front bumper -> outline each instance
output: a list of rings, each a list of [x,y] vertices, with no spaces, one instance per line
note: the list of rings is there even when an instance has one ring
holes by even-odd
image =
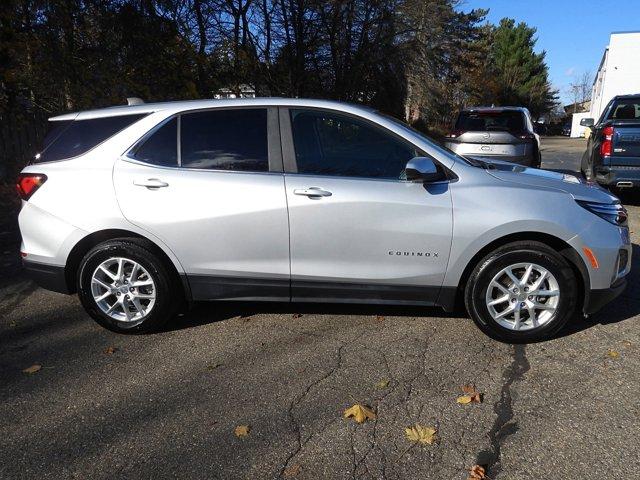
[[[23,265],[29,277],[39,286],[47,290],[67,294],[71,293],[68,287],[65,275],[65,270],[64,266],[59,266],[40,263],[31,261],[23,260]]]
[[[585,298],[584,308],[583,310],[586,315],[592,314],[596,312],[619,296],[625,289],[627,285],[627,281],[624,277],[617,280],[607,289],[596,289],[587,291]]]

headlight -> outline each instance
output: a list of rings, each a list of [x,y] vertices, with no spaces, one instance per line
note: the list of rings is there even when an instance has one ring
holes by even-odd
[[[627,225],[627,219],[628,217],[626,209],[619,203],[608,204],[582,201],[576,200],[579,205],[609,222],[617,226],[623,226]]]

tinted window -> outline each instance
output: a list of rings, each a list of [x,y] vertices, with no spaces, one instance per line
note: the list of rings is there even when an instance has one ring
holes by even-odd
[[[189,113],[181,116],[181,163],[183,167],[239,171],[268,171],[267,114],[267,109],[232,109]]]
[[[291,110],[292,129],[298,173],[356,177],[363,177],[397,179],[401,178],[407,162],[418,153],[414,147],[391,134],[364,121],[357,120],[349,116],[314,110]]]
[[[521,132],[526,131],[523,113],[518,111],[500,110],[489,110],[487,111],[461,112],[456,123],[455,129],[461,131],[498,131]]]
[[[48,129],[42,144],[42,151],[48,148],[51,143],[57,139],[59,135],[69,127],[73,123],[72,119],[67,121],[48,121]]]
[[[124,115],[66,122],[66,125],[57,125],[46,137],[42,152],[37,155],[34,161],[36,163],[59,160],[73,157],[83,154],[146,115]],[[59,122],[51,122],[55,124]]]
[[[140,161],[162,166],[177,166],[177,119],[174,118],[163,125],[146,139],[137,147],[133,151],[132,157]]]
[[[619,100],[612,108],[608,118],[610,119],[623,120],[627,119],[634,120],[640,118],[640,100]]]

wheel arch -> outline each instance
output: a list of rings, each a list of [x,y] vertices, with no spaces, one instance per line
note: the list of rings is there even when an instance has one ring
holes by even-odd
[[[94,232],[84,237],[74,245],[68,255],[65,267],[65,280],[69,293],[76,293],[77,289],[76,285],[77,276],[81,261],[90,249],[97,245],[106,241],[121,238],[130,238],[143,240],[152,244],[154,253],[163,261],[176,281],[183,287],[185,301],[190,301],[191,297],[189,285],[185,275],[180,275],[178,268],[175,263],[167,253],[153,240],[138,233],[129,230],[121,229],[106,229]]]
[[[457,305],[462,305],[462,297],[467,281],[476,265],[487,255],[492,251],[506,244],[518,241],[536,241],[544,244],[554,249],[566,259],[573,270],[578,282],[578,290],[580,297],[576,303],[583,306],[588,299],[588,293],[590,289],[590,281],[587,268],[583,260],[575,249],[565,241],[555,236],[540,232],[526,231],[506,235],[493,240],[475,253],[465,267],[456,287],[442,287],[438,303],[447,311],[454,311]]]

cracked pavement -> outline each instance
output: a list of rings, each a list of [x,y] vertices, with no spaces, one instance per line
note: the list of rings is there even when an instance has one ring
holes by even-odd
[[[636,250],[629,287],[620,299],[589,319],[576,318],[559,337],[549,342],[515,346],[498,343],[484,336],[469,319],[436,309],[345,305],[199,304],[160,334],[121,336],[98,327],[83,313],[77,298],[46,292],[18,274],[6,279],[0,290],[0,478],[174,478],[271,479],[294,474],[299,479],[399,479],[410,478],[467,479],[467,471],[473,464],[488,464],[491,479],[632,478],[640,451],[635,433],[640,429],[640,407],[636,397],[640,386],[639,255]],[[554,137],[544,140],[546,149],[554,152],[554,168],[574,169],[585,142]],[[413,447],[404,437],[404,428],[417,423],[438,428],[437,444]],[[358,401],[375,408],[377,419],[361,425],[341,417],[343,410]],[[483,403],[463,406],[456,403],[462,384],[474,383],[483,395]],[[630,212],[631,231],[640,223],[640,194],[623,196]],[[237,438],[233,431],[238,424],[252,427],[248,437]],[[21,371],[36,362],[43,368],[31,376]],[[103,353],[110,346],[117,348],[113,354]],[[378,384],[382,379],[390,383],[382,389]]]

